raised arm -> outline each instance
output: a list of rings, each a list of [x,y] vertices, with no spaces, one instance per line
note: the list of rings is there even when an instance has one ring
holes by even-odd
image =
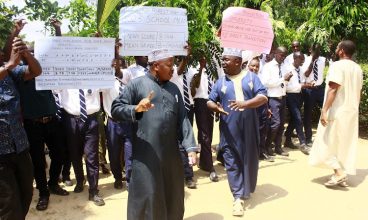
[[[22,59],[26,61],[28,65],[28,67],[24,75],[24,80],[29,80],[34,78],[38,76],[42,73],[42,69],[39,63],[35,58],[30,52],[24,42],[19,38],[15,38],[12,47],[13,47],[12,52],[20,54]]]
[[[55,36],[62,36],[61,32],[61,28],[60,28],[62,23],[57,19],[55,18],[51,18],[50,21],[51,25],[54,27],[55,31]]]
[[[8,61],[10,58],[12,50],[12,45],[15,37],[18,37],[19,34],[24,27],[26,23],[23,18],[20,20],[16,20],[14,26],[13,30],[12,31],[8,38],[4,47],[5,60]]]
[[[7,75],[8,77],[9,71],[10,71],[14,69],[20,63],[21,59],[21,56],[18,51],[17,53],[15,50],[12,50],[10,54],[10,57],[7,63],[2,65],[0,68],[0,80],[3,80]]]

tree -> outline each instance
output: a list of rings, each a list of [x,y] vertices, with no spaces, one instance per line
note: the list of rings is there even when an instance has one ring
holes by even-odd
[[[57,1],[50,2],[52,1],[49,0],[25,0],[26,5],[24,9],[25,14],[27,15],[28,19],[33,20],[37,20],[44,21],[45,23],[44,28],[45,26],[45,32],[49,30],[50,30],[50,24],[49,19],[52,18],[56,18],[60,20],[64,17],[67,10],[67,7],[61,7],[59,6]]]
[[[87,3],[86,1],[82,0],[72,0],[67,7],[67,11],[65,17],[69,19],[70,21],[70,25],[68,26],[70,31],[67,35],[70,36],[82,36],[86,37],[91,35],[97,32],[96,17],[96,7]]]
[[[16,15],[20,13],[20,10],[15,6],[11,6],[9,7],[5,5],[5,2],[1,1],[0,2],[0,47],[2,48],[4,45],[6,41],[6,40],[10,33],[13,27],[13,19]]]

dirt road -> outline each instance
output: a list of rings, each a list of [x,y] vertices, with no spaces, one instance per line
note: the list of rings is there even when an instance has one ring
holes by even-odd
[[[216,163],[215,168],[220,176],[220,182],[212,183],[205,172],[195,169],[195,175],[198,185],[198,189],[185,189],[185,220],[227,220],[236,219],[259,220],[269,219],[276,220],[311,220],[315,219],[334,220],[368,220],[367,206],[368,184],[366,180],[368,173],[368,140],[360,139],[358,151],[357,176],[349,176],[349,188],[328,189],[322,185],[331,174],[330,170],[315,168],[308,166],[306,156],[297,150],[290,151],[290,157],[278,156],[274,163],[261,161],[256,192],[246,202],[247,207],[243,218],[232,217],[232,197],[228,185],[224,168]],[[87,188],[80,194],[73,193],[73,187],[65,187],[70,193],[69,197],[51,196],[49,207],[46,211],[40,212],[35,209],[39,191],[34,191],[34,197],[27,220],[90,220],[117,219],[122,220],[126,219],[126,207],[128,194],[126,190],[114,190],[113,185],[114,180],[112,175],[105,175],[101,174],[99,190],[105,199],[106,205],[100,208],[88,201],[88,192]],[[218,143],[218,131],[215,131],[215,138],[213,143]]]

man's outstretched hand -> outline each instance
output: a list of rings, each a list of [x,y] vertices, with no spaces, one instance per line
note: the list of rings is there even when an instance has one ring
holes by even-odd
[[[154,91],[151,91],[147,97],[142,99],[138,104],[135,109],[136,112],[145,112],[154,107],[154,104],[151,103],[151,101],[154,95]]]

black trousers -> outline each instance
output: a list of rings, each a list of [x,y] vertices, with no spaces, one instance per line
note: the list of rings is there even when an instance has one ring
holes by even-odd
[[[19,154],[0,155],[0,219],[3,220],[23,220],[27,214],[32,200],[33,190],[33,174],[32,163],[28,150]]]
[[[286,112],[286,99],[287,98],[283,97],[281,99],[270,97],[269,98],[269,108],[271,109],[272,113],[270,124],[267,137],[266,140],[266,148],[269,148],[271,145],[273,141],[275,145],[275,148],[281,148],[282,136],[284,131],[284,127]]]
[[[304,127],[306,139],[307,142],[311,142],[312,138],[312,114],[313,108],[317,105],[321,108],[322,108],[324,99],[324,92],[325,88],[323,85],[312,89],[304,89],[303,91],[304,105]]]
[[[98,188],[99,168],[98,145],[99,138],[98,127],[98,123],[97,119],[96,114],[88,115],[87,121],[83,122],[80,118],[66,113],[64,118],[68,144],[68,148],[74,171],[76,177],[77,183],[82,184],[85,179],[84,176],[83,164],[82,161],[83,155],[85,155],[85,161],[86,165],[87,177],[89,185],[89,192],[93,193],[97,192]]]
[[[286,99],[286,103],[289,111],[290,113],[290,120],[287,128],[285,132],[285,136],[286,138],[285,142],[289,141],[290,143],[291,139],[291,135],[294,128],[296,129],[298,137],[300,144],[305,144],[306,140],[305,135],[303,129],[303,124],[301,112],[302,102],[302,94],[300,93],[287,93]]]
[[[26,131],[30,145],[30,153],[34,169],[34,177],[36,181],[36,185],[39,192],[39,197],[48,197],[49,195],[48,185],[53,186],[57,185],[61,171],[65,153],[65,148],[66,146],[61,143],[63,143],[62,128],[59,123],[55,117],[50,121],[46,123],[34,122],[35,121],[24,119],[24,127]],[[46,171],[45,144],[46,144],[49,150],[49,154],[51,161],[49,172],[49,180],[47,183]]]
[[[213,113],[207,107],[207,103],[208,99],[196,98],[194,101],[194,107],[196,122],[198,130],[198,142],[201,146],[199,168],[209,172],[214,171],[212,156],[212,152],[211,148],[213,131],[214,121]]]

